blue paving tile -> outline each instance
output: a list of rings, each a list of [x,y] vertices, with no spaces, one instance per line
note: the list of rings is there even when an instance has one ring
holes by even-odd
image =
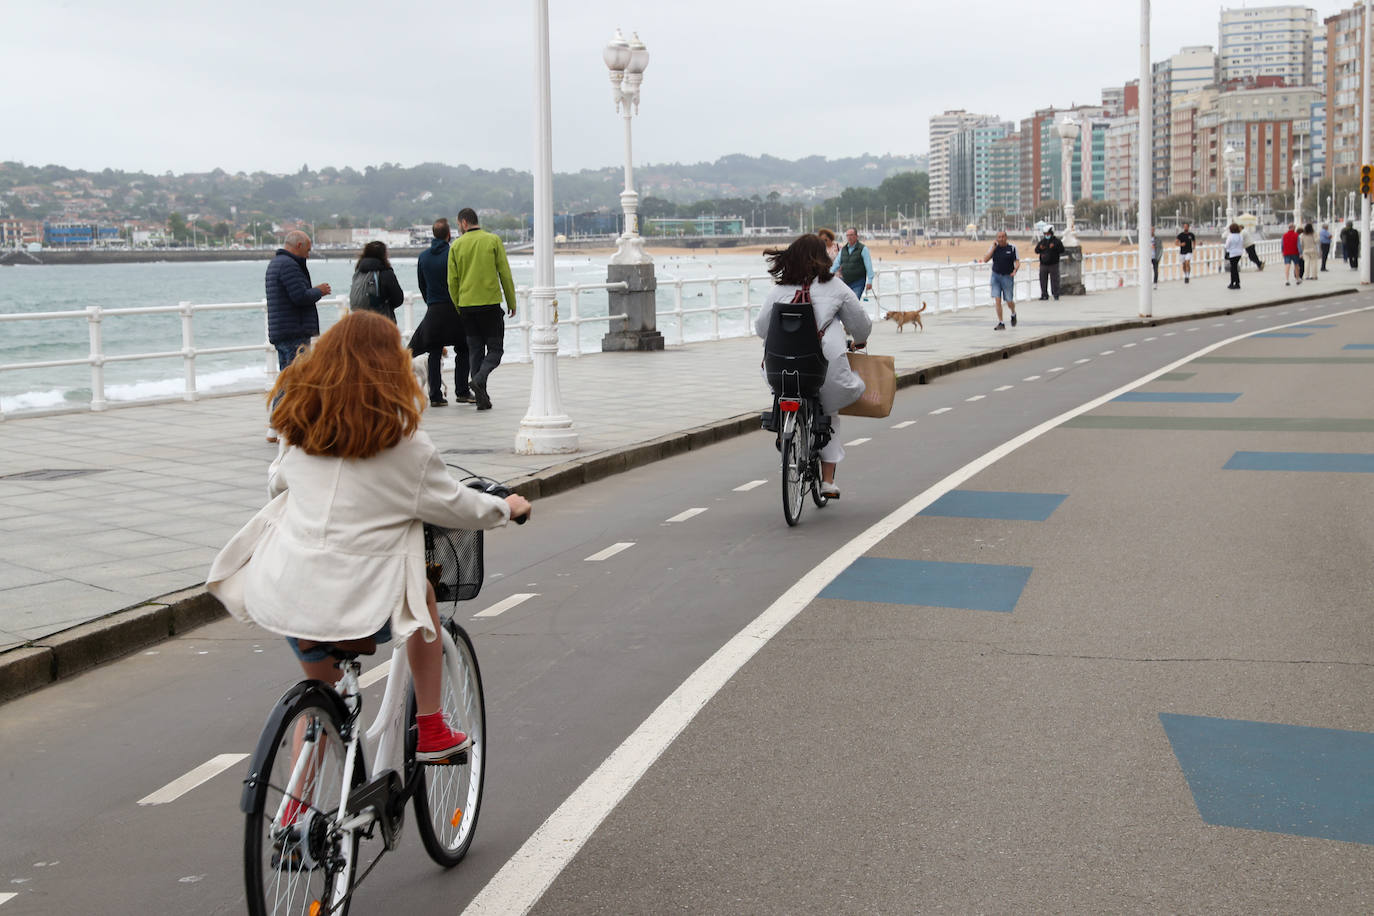
[[[1240,393],[1216,392],[1150,392],[1132,391],[1117,397],[1114,401],[1137,402],[1168,402],[1191,403],[1232,403],[1240,397]]]
[[[1279,331],[1275,332],[1262,333],[1253,335],[1254,338],[1303,338],[1312,336],[1310,332],[1300,332]]]
[[[1374,344],[1366,343],[1357,343],[1355,344],[1347,344],[1341,349],[1350,350],[1374,350]]]
[[[1163,713],[1159,717],[1193,796],[1199,815],[1209,824],[1374,845],[1374,733]]]
[[[1265,452],[1237,451],[1225,465],[1223,469],[1234,470],[1338,472],[1355,473],[1374,473],[1374,454],[1349,453]]]
[[[931,606],[1002,612],[1012,612],[1032,572],[1032,567],[1017,566],[921,561],[883,558],[860,557],[820,593],[821,597],[866,602]]]
[[[941,497],[919,514],[925,516],[931,516],[1036,521],[1045,521],[1067,496],[1063,494],[1052,494],[988,491],[952,490]]]

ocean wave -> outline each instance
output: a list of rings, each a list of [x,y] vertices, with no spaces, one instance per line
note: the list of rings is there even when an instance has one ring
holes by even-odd
[[[178,397],[184,393],[184,376],[180,375],[175,377],[151,380],[141,380],[131,383],[106,385],[107,400],[123,402]],[[196,383],[198,391],[203,392],[227,388],[244,388],[252,391],[253,384],[258,388],[264,387],[267,380],[265,368],[258,366],[220,370],[197,375]]]

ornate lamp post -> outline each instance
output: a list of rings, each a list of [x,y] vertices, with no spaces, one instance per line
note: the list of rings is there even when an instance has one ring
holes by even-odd
[[[1072,198],[1071,159],[1074,141],[1078,138],[1080,131],[1080,124],[1067,114],[1057,126],[1057,130],[1062,142],[1062,177],[1065,225],[1064,236],[1062,240],[1066,247],[1078,246],[1079,243],[1074,232],[1074,207]]]
[[[1291,167],[1294,186],[1294,221],[1300,232],[1303,224],[1302,214],[1303,202],[1303,164],[1300,156],[1296,156]]]
[[[1235,221],[1235,213],[1233,201],[1233,191],[1232,186],[1235,162],[1239,155],[1235,148],[1228,144],[1223,151],[1223,167],[1225,172],[1227,197],[1226,216],[1228,225]]]
[[[535,0],[535,72],[536,118],[533,195],[534,211],[534,249],[535,273],[529,299],[532,323],[530,346],[533,374],[529,406],[515,437],[514,450],[520,454],[553,454],[577,451],[578,435],[562,406],[557,363],[558,353],[557,305],[554,293],[551,110],[548,0]]]
[[[642,264],[653,260],[644,250],[644,243],[638,232],[637,213],[638,193],[634,190],[633,177],[631,123],[633,114],[637,114],[643,73],[647,66],[649,57],[646,47],[634,32],[632,39],[627,42],[618,28],[603,52],[603,58],[610,72],[613,98],[617,111],[623,114],[625,137],[625,186],[620,196],[625,216],[623,233],[618,241],[617,253],[611,259],[611,264]]]

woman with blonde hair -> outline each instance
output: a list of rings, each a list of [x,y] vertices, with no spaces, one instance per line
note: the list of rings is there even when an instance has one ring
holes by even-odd
[[[268,398],[279,397],[271,419],[283,443],[268,472],[271,501],[233,537],[213,562],[206,586],[234,616],[285,636],[307,677],[333,684],[341,674],[326,649],[342,641],[403,639],[414,678],[419,736],[417,760],[440,764],[470,744],[468,737],[449,728],[440,711],[442,652],[435,596],[425,572],[422,522],[451,528],[490,529],[529,512],[529,502],[517,495],[501,498],[480,493],[458,483],[449,473],[436,446],[419,427],[424,400],[396,325],[372,311],[347,314],[279,375]]]

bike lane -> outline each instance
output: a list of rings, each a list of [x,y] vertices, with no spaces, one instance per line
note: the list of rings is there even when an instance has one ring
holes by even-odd
[[[1369,625],[1374,505],[1374,417],[1367,400],[1374,313],[1354,312],[1231,342],[1071,418],[1029,433],[919,498],[920,514],[898,520],[822,576],[830,583],[739,668],[672,742],[544,893],[532,912],[1121,912],[1368,912],[1374,903],[1374,638]]]

